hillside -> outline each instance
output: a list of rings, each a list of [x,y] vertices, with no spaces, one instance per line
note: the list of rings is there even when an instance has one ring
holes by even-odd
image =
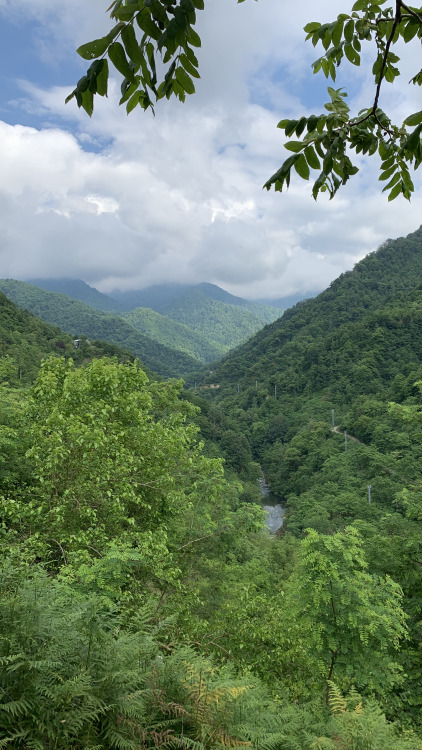
[[[167,308],[166,315],[170,318],[188,326],[217,344],[226,352],[230,349],[239,345],[247,338],[263,327],[263,319],[247,308],[229,304],[212,299],[205,295],[197,288],[187,291]],[[278,315],[281,311],[275,311],[273,318]]]
[[[123,309],[116,300],[114,300],[81,280],[75,279],[60,278],[58,279],[29,279],[27,283],[38,287],[45,290],[59,293],[80,301],[93,308],[100,311],[112,313],[120,313]]]
[[[36,376],[42,359],[51,355],[70,357],[78,364],[92,357],[111,356],[117,356],[120,361],[131,361],[131,353],[99,341],[89,343],[83,338],[76,350],[72,337],[59,328],[48,324],[29,312],[19,308],[0,291],[0,357],[6,358],[9,363],[8,372],[4,372],[4,378],[11,382],[17,382],[22,385],[32,382]]]
[[[282,313],[278,306],[272,307],[264,303],[247,300],[233,295],[216,285],[204,282],[196,285],[176,284],[155,285],[143,290],[122,292],[120,291],[112,292],[110,296],[114,299],[127,311],[140,307],[153,309],[163,315],[168,315],[172,318],[171,311],[176,308],[186,320],[195,324],[197,314],[198,299],[213,301],[241,309],[238,310],[239,317],[242,318],[242,311],[246,310],[265,323],[271,322],[278,318]],[[208,308],[211,312],[213,307],[209,304]]]
[[[204,283],[195,286],[178,284],[157,285],[144,290],[113,293],[113,297],[102,294],[82,281],[67,279],[32,280],[32,285],[47,291],[60,293],[100,311],[115,314],[129,322],[139,332],[162,345],[181,352],[203,363],[214,361],[261,328],[264,323],[271,322],[282,314],[281,310],[236,297],[215,285]],[[199,365],[181,361],[176,367],[178,374],[194,370]],[[123,340],[120,332],[118,340]]]
[[[281,389],[291,390],[291,372],[301,372],[306,357],[313,347],[317,349],[328,335],[342,326],[360,321],[370,312],[379,309],[397,294],[410,292],[422,284],[422,227],[406,237],[384,243],[382,247],[357,264],[353,270],[341,275],[330,287],[315,298],[301,302],[285,312],[283,317],[259,332],[235,352],[227,356],[214,372],[213,378],[222,381],[244,381],[245,386],[258,379],[274,384],[278,381]]]
[[[31,312],[51,324],[55,324],[77,338],[84,335],[91,339],[100,339],[128,349],[153,371],[165,377],[179,377],[199,367],[200,363],[187,355],[153,341],[142,334],[122,318],[95,310],[80,302],[58,293],[45,291],[24,282],[9,279],[0,281],[0,290],[17,305]]]
[[[130,312],[124,313],[122,317],[126,320],[135,328],[148,337],[164,345],[183,352],[203,363],[216,361],[225,352],[224,348],[183,324],[147,308],[136,308]]]

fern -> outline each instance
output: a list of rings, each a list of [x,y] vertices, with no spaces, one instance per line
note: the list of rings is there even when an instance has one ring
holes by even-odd
[[[341,714],[345,712],[347,708],[347,701],[342,695],[340,691],[337,687],[333,682],[329,681],[329,705],[332,713],[337,714]]]

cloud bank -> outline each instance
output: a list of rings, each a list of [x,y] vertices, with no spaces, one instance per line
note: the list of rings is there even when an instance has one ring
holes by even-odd
[[[389,237],[395,237],[414,231],[420,224],[420,197],[410,205],[401,200],[388,204],[377,183],[376,163],[362,162],[360,174],[330,203],[323,195],[316,205],[311,198],[309,185],[297,178],[286,195],[268,193],[260,187],[285,159],[281,132],[275,127],[279,118],[312,110],[316,90],[308,67],[316,52],[304,45],[301,27],[314,16],[310,2],[300,7],[300,17],[287,15],[281,6],[267,1],[237,5],[226,0],[209,0],[202,22],[201,78],[195,95],[182,105],[175,101],[158,105],[156,118],[138,111],[128,117],[117,106],[117,81],[112,84],[109,100],[98,102],[91,121],[72,104],[64,106],[64,98],[74,83],[73,79],[53,88],[39,81],[23,81],[17,107],[34,116],[34,128],[0,122],[0,227],[0,276],[20,278],[65,276],[83,279],[106,292],[116,288],[134,288],[156,283],[209,281],[245,297],[273,297],[322,288]],[[108,28],[101,1],[93,0],[89,8],[78,0],[61,15],[52,0],[0,0],[0,10],[5,18],[19,23],[19,12],[31,13],[43,43],[41,54],[55,54],[61,40],[63,55],[71,55],[74,47]],[[370,97],[363,68],[353,82],[354,98]],[[320,2],[318,20],[334,18],[339,11],[336,2]],[[402,114],[410,102],[399,96],[393,105]]]

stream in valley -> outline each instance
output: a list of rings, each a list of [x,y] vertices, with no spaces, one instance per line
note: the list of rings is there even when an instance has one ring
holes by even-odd
[[[274,534],[282,527],[285,513],[285,507],[280,503],[281,498],[271,492],[271,490],[264,477],[261,477],[258,481],[262,497],[262,506],[267,514],[266,524],[271,533]]]

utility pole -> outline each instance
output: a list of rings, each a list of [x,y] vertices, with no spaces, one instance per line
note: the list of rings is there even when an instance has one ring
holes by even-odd
[[[275,384],[274,389],[274,396],[276,400],[277,398],[277,387]]]
[[[239,382],[237,385],[237,391],[239,394]]]
[[[344,430],[345,446],[345,451],[347,451],[348,444],[347,443],[347,432],[348,431]]]
[[[332,424],[333,429],[335,425],[335,420],[334,409],[331,410]]]
[[[256,379],[256,381],[256,390],[257,388],[258,383]]]
[[[368,493],[368,503],[371,504],[371,485],[369,485],[371,484],[367,485]]]

